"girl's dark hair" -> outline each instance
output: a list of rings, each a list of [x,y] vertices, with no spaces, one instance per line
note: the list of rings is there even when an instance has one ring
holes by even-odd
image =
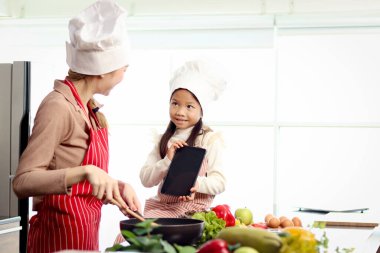
[[[99,111],[96,104],[94,99],[92,98],[91,98],[88,105],[89,105],[90,109],[94,111],[96,116],[98,119],[101,128],[108,128],[108,123],[106,118],[104,114]],[[68,79],[71,81],[78,81],[83,79],[86,80],[86,78],[90,77],[94,77],[93,76],[79,73],[75,72],[70,69],[69,68],[67,79]]]
[[[167,150],[167,145],[171,137],[174,135],[176,128],[175,124],[171,121],[170,121],[167,128],[165,132],[161,138],[159,145],[159,149],[161,158],[164,158],[166,154]],[[203,122],[201,117],[199,120],[194,126],[191,132],[189,137],[186,141],[189,146],[194,146],[196,138],[201,132],[203,126]],[[180,88],[175,90],[174,90],[170,98],[170,101],[175,92],[179,90],[185,90],[189,91],[195,100],[200,104],[199,101],[195,95],[190,91],[186,89]],[[203,115],[203,111],[201,111],[202,113]]]
[[[170,122],[165,132],[161,138],[159,145],[160,153],[161,158],[164,158],[166,154],[167,150],[167,146],[168,142],[173,135],[174,135],[176,128],[175,124],[171,121]],[[189,146],[193,146],[195,145],[195,141],[198,135],[200,135],[202,130],[203,125],[202,118],[199,119],[199,120],[194,126],[186,142]]]

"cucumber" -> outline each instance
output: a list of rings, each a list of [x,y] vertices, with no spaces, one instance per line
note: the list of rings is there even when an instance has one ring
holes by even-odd
[[[280,237],[276,234],[265,230],[256,228],[238,227],[226,227],[218,233],[217,237],[226,241],[230,244],[234,244],[238,243],[242,246],[246,246],[251,247],[255,249],[261,253],[279,253],[282,246],[282,242]]]

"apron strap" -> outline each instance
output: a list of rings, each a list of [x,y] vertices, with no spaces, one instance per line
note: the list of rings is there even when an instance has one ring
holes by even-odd
[[[85,108],[77,91],[74,85],[71,81],[66,78],[64,81],[64,82],[70,89],[72,93],[78,104],[81,108],[85,114],[86,116],[87,114]],[[88,106],[87,107],[88,109],[90,114],[95,121],[96,124],[98,128],[101,128],[100,123],[98,119],[92,109]]]

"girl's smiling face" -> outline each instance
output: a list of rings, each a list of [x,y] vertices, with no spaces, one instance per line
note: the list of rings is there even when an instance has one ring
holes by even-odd
[[[170,102],[170,117],[171,121],[175,124],[177,128],[181,129],[185,129],[194,126],[199,120],[202,116],[202,111],[201,106],[194,95],[186,89],[177,89],[172,95]]]

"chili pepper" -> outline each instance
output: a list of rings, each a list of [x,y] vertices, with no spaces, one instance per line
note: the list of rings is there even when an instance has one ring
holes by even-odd
[[[202,245],[200,247],[197,252],[198,253],[229,253],[228,244],[225,240],[219,239],[215,239],[208,241]]]
[[[266,223],[254,223],[250,225],[250,226],[263,229],[268,229],[268,225],[267,227]]]
[[[233,214],[231,213],[230,208],[228,205],[224,204],[225,205],[218,205],[211,209],[211,210],[215,212],[218,218],[225,220],[226,224],[226,227],[233,226],[235,225],[235,218]]]

